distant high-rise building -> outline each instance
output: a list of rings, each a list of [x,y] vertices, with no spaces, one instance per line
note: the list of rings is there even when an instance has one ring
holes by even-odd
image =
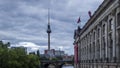
[[[55,50],[55,56],[64,56],[65,55],[64,51],[59,50]]]
[[[44,54],[49,55],[49,57],[52,57],[63,56],[65,55],[65,52],[60,50],[50,49],[52,50],[44,50]]]

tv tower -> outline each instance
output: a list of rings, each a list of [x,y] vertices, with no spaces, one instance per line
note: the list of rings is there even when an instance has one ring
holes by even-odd
[[[47,27],[48,39],[48,50],[50,50],[50,35],[51,31],[50,24],[50,8],[48,8],[48,23]]]

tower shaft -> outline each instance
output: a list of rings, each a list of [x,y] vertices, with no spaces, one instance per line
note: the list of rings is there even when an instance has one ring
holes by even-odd
[[[50,50],[50,33],[48,33],[48,50]]]
[[[50,50],[50,32],[51,34],[50,24],[48,22],[47,34],[48,32],[48,50]]]

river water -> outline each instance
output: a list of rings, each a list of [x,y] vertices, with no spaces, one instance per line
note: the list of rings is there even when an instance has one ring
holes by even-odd
[[[75,68],[72,66],[64,66],[61,68]],[[47,68],[56,68],[54,66],[50,66]]]
[[[61,68],[75,68],[72,66],[64,66]]]

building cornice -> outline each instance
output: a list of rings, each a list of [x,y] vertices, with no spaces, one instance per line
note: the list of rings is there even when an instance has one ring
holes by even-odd
[[[104,12],[111,4],[112,3],[117,0],[104,0],[102,3],[94,13],[92,17],[90,18],[82,29],[80,35],[83,34],[86,29],[97,20],[98,17],[104,13]]]

